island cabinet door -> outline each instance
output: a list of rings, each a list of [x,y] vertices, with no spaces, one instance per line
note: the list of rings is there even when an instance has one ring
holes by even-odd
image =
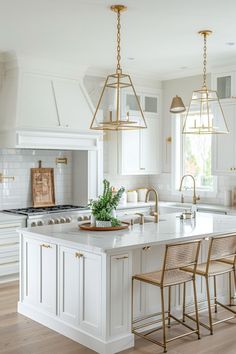
[[[129,309],[131,296],[130,292],[131,284],[131,275],[129,271],[129,254],[120,254],[118,255],[112,255],[110,258],[110,335],[113,336],[118,335],[125,332],[129,329],[130,323],[131,314]]]
[[[59,254],[59,315],[62,320],[68,323],[75,325],[79,325],[79,304],[80,282],[80,273],[82,259],[81,254],[74,249],[69,248],[65,247],[60,247]]]
[[[159,246],[143,247],[141,255],[141,265],[142,273],[157,271],[162,269],[165,248],[164,244]],[[151,314],[157,312],[161,310],[160,288],[156,286],[149,284],[142,284],[144,295],[142,301],[144,302],[143,306],[145,314]]]
[[[23,260],[24,274],[24,301],[41,308],[45,311],[52,314],[56,314],[57,310],[57,297],[56,293],[57,275],[57,245],[50,243],[46,243],[29,238],[24,238],[24,256]]]
[[[101,321],[102,317],[102,295],[101,297],[102,289],[102,259],[101,255],[82,251],[81,256],[80,278],[79,293],[80,309],[79,314],[80,328],[96,336],[100,336],[102,332],[102,325]]]

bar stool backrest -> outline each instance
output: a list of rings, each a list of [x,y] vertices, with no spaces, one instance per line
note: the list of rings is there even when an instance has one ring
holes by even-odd
[[[185,267],[193,266],[193,270],[195,274],[199,253],[201,240],[195,240],[193,241],[185,242],[173,244],[166,245],[165,254],[163,263],[162,274],[162,278],[161,283],[164,283],[165,272],[178,270]]]
[[[208,254],[208,263],[213,260],[216,260],[229,257],[236,256],[236,234],[227,234],[225,235],[224,235],[212,237],[210,242]]]

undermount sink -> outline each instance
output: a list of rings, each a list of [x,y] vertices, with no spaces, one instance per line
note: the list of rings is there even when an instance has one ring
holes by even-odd
[[[144,224],[149,223],[155,223],[155,218],[152,216],[145,216],[144,219]],[[139,217],[134,220],[134,224],[139,224],[140,222],[140,217]],[[161,219],[159,218],[158,222],[165,221],[166,221],[165,219]]]
[[[171,207],[186,208],[191,208],[192,206],[192,204],[190,203],[185,203],[177,202],[175,203],[170,203],[169,207],[170,206]]]

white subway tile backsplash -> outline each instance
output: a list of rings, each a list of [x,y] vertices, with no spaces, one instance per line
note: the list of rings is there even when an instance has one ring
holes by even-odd
[[[0,209],[17,208],[24,207],[32,205],[31,196],[31,188],[30,169],[33,168],[38,167],[38,161],[42,160],[42,167],[51,167],[54,169],[56,204],[62,204],[71,203],[72,197],[71,183],[72,179],[72,167],[71,163],[72,159],[72,153],[68,151],[46,150],[4,149],[0,149],[0,172],[7,176],[15,176],[15,181],[5,180],[4,183],[0,183]],[[56,157],[65,157],[69,160],[67,165],[56,165]]]

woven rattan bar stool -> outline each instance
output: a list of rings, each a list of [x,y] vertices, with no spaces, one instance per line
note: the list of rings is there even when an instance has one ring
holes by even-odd
[[[234,291],[232,295],[232,287],[231,289],[232,280],[231,278],[232,272],[229,272],[229,297],[230,301],[229,302],[231,306],[232,306],[236,305],[231,301],[234,301],[235,299],[236,281],[236,257],[234,256],[231,257],[219,259],[219,261],[224,263],[232,265],[234,270],[233,272],[234,272]]]
[[[223,274],[234,274],[234,281],[236,285],[235,267],[236,245],[236,234],[230,234],[213,237],[210,240],[210,241],[207,259],[205,263],[198,264],[196,270],[192,266],[183,268],[184,271],[196,274],[205,278],[206,284],[207,305],[208,311],[209,324],[204,323],[200,321],[199,322],[201,325],[209,330],[212,335],[213,333],[213,326],[231,319],[235,318],[235,316],[228,317],[217,321],[213,322],[212,316],[212,312],[211,308],[214,307],[215,314],[219,311],[217,310],[218,305],[236,315],[236,311],[231,308],[231,278],[229,278],[229,304],[224,304],[218,301],[217,296],[217,288],[216,277]],[[213,303],[211,302],[209,281],[211,277],[213,277],[214,291],[214,296]],[[189,313],[184,315],[189,318],[195,320]],[[185,297],[184,299],[184,307],[185,305]],[[233,259],[233,262],[229,261]]]
[[[167,352],[167,343],[176,339],[195,333],[197,334],[198,339],[200,339],[196,291],[195,274],[194,270],[196,269],[200,246],[200,240],[168,245],[166,246],[162,270],[153,272],[135,275],[132,278],[132,320],[131,318],[132,333],[138,336],[146,339],[164,348],[164,352]],[[133,312],[134,281],[144,282],[160,288],[161,298],[161,312],[134,319]],[[196,329],[176,317],[171,312],[171,288],[174,286],[187,283],[188,282],[192,282],[193,286],[196,320]],[[186,333],[167,339],[166,330],[166,326],[171,327],[171,318],[186,327],[189,331]],[[162,342],[154,339],[149,336],[159,329],[160,331],[160,321],[162,324]],[[168,287],[168,311],[165,310],[165,302],[164,289]],[[179,268],[191,267],[193,267],[193,273],[187,273]],[[157,320],[153,318],[157,316]]]

